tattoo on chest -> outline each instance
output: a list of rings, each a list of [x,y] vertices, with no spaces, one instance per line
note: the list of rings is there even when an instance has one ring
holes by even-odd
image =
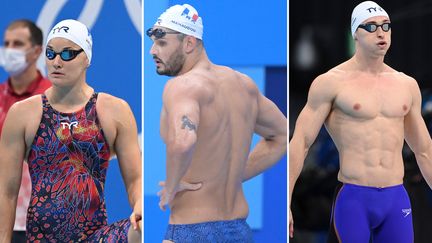
[[[182,124],[181,128],[184,129],[188,129],[190,131],[196,131],[196,126],[185,114],[182,118]]]

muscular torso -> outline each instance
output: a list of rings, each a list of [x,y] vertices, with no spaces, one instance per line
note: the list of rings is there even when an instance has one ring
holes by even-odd
[[[408,85],[408,77],[389,68],[384,72],[377,74],[373,74],[355,71],[343,70],[343,65],[341,69],[331,70],[332,84],[336,92],[330,113],[325,122],[326,127],[338,149],[340,158],[340,170],[338,178],[341,182],[372,186],[383,187],[402,183],[404,171],[402,156],[402,149],[404,142],[404,117],[409,112],[412,105],[412,95]]]
[[[201,70],[189,72],[187,78],[201,87],[204,99],[200,100],[200,108],[199,125],[197,133],[197,140],[191,164],[182,180],[189,182],[202,182],[202,188],[196,191],[185,191],[177,194],[171,205],[170,223],[193,223],[218,220],[226,220],[247,217],[248,207],[242,189],[242,182],[244,170],[249,152],[251,141],[257,114],[257,95],[250,81],[244,76],[225,67],[214,66],[209,70]],[[163,109],[161,119],[161,134],[166,142],[168,127],[166,113]]]

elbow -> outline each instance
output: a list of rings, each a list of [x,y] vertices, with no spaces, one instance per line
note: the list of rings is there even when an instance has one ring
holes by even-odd
[[[286,148],[284,149],[286,149],[288,145],[287,140],[287,134],[285,133],[282,137],[281,142],[282,146]]]
[[[420,148],[416,150],[413,149],[413,151],[414,153],[418,164],[422,164],[426,162],[429,163],[432,159],[432,143],[422,148]]]
[[[12,180],[8,182],[6,187],[3,190],[4,196],[9,199],[12,200],[17,200],[18,196],[19,189],[20,187],[20,183],[19,183],[15,183],[19,180]],[[20,179],[19,181],[20,182]]]
[[[309,149],[311,146],[313,142],[314,141],[305,136],[296,136],[296,133],[292,138],[289,145],[290,149],[290,157],[292,156],[291,153],[291,152],[296,154],[300,153],[303,154],[303,155],[305,158],[308,153]]]
[[[277,149],[284,152],[285,154],[287,151],[287,134],[285,133],[286,134],[281,133],[281,134],[269,136],[265,138],[266,141],[271,143],[275,145],[274,147],[275,147],[279,148]]]
[[[167,150],[168,154],[175,155],[181,155],[188,154],[192,152],[195,146],[195,141],[172,141],[167,144]]]
[[[280,150],[284,152],[282,153],[286,153],[287,151],[287,146],[288,148],[287,142],[287,138],[286,134],[280,138],[278,142]]]

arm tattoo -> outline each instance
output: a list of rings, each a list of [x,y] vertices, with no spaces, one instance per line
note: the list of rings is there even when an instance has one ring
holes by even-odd
[[[196,133],[196,126],[185,114],[182,118],[182,124],[181,128],[183,129],[187,128],[190,131],[195,131]]]

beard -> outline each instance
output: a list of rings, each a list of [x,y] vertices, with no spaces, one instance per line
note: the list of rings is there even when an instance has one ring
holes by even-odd
[[[158,59],[161,61],[165,69],[161,69],[157,68],[156,72],[160,75],[175,76],[177,76],[180,71],[182,70],[185,60],[185,56],[182,52],[180,47],[178,48],[177,48],[175,52],[171,54],[171,55],[166,62],[162,62],[162,60]]]

